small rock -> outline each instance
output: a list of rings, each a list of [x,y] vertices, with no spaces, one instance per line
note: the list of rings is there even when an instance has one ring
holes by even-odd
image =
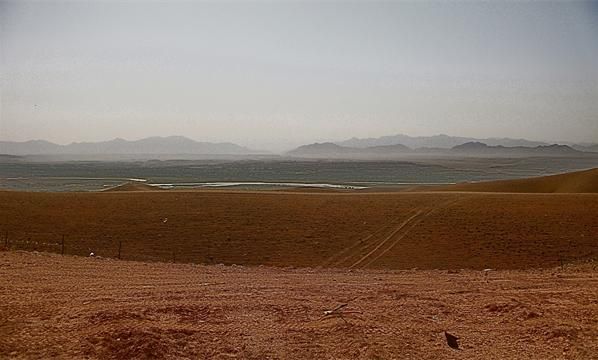
[[[458,341],[459,337],[456,336],[449,333],[445,331],[444,334],[446,338],[448,346],[454,349],[459,349],[459,345]]]

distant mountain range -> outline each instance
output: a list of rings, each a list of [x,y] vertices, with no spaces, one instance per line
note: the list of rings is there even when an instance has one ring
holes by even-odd
[[[598,152],[598,144],[569,144],[557,145],[521,139],[500,138],[480,139],[442,135],[415,137],[399,134],[399,135],[360,139],[356,138],[338,142],[318,143],[302,146],[286,154],[297,157],[326,158],[391,158],[410,155],[432,154],[439,155],[477,155],[481,156],[494,155],[499,156],[526,155],[533,156],[550,155],[563,156],[574,155],[584,152]],[[169,158],[173,155],[208,156],[224,155],[237,156],[256,155],[260,156],[266,152],[257,151],[228,142],[222,143],[200,142],[181,136],[169,136],[167,137],[150,137],[139,140],[129,141],[120,138],[101,142],[76,142],[66,145],[61,145],[42,140],[35,140],[20,142],[0,141],[0,154],[13,155],[58,155],[71,157],[76,156],[88,158],[98,155],[126,155],[130,156],[145,155],[154,155]]]
[[[569,146],[556,144],[531,147],[520,146],[508,147],[500,145],[496,146],[490,146],[484,143],[478,142],[469,142],[464,144],[455,146],[449,150],[453,153],[459,153],[481,155],[508,155],[512,154],[517,155],[558,155],[564,156],[569,155],[578,155],[584,152],[576,150]]]
[[[484,143],[478,142],[468,142],[466,143],[454,146],[449,149],[436,147],[421,147],[414,150],[402,144],[362,147],[364,148],[343,146],[333,143],[318,143],[301,146],[287,153],[289,156],[308,158],[377,159],[388,159],[400,157],[423,155],[448,156],[495,156],[499,157],[504,156],[514,157],[525,156],[579,156],[587,154],[566,145],[560,145],[556,144],[548,145],[542,145],[531,147],[522,146],[508,147],[500,145],[496,146],[490,146]]]
[[[598,144],[575,144],[571,145],[574,149],[587,152],[598,152]]]
[[[531,141],[523,139],[499,138],[493,138],[481,139],[465,137],[458,137],[441,134],[439,135],[414,137],[402,134],[386,136],[375,138],[355,138],[335,143],[338,145],[350,147],[363,148],[375,146],[381,146],[401,144],[413,149],[422,148],[449,148],[471,142],[478,142],[483,143],[489,146],[497,146],[501,145],[507,147],[515,147],[519,146],[530,147],[549,145],[548,143],[535,141]]]
[[[410,153],[413,151],[410,148],[400,144],[384,146],[375,146],[362,148],[342,146],[330,142],[326,143],[318,143],[301,146],[287,153],[288,155],[310,157],[349,157],[356,156],[379,155],[394,155]]]
[[[151,137],[134,141],[129,141],[118,138],[113,140],[101,142],[88,142],[72,143],[68,145],[59,145],[43,140],[36,140],[21,142],[0,141],[0,154],[21,155],[83,155],[106,154],[189,154],[212,155],[236,155],[255,154],[259,152],[231,143],[222,143],[200,142],[181,136],[171,136],[167,137]]]

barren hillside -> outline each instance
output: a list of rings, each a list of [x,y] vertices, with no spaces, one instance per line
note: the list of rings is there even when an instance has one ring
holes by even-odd
[[[541,177],[522,179],[481,182],[477,183],[458,184],[453,186],[439,187],[438,190],[447,191],[497,192],[510,193],[598,193],[598,168],[588,170]]]
[[[231,191],[143,191],[139,192],[55,193],[0,192],[0,229],[10,248],[61,252],[63,235],[65,254],[87,255],[92,252],[105,257],[118,257],[119,250],[123,259],[170,261],[216,264],[403,269],[418,268],[515,268],[548,267],[579,259],[589,259],[597,256],[596,240],[598,236],[598,194],[503,194],[447,192],[413,193],[303,193]]]

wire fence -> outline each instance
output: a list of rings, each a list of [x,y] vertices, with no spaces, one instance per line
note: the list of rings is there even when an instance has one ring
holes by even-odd
[[[182,246],[172,243],[157,243],[149,241],[126,239],[121,239],[109,236],[90,236],[41,232],[5,231],[0,234],[0,245],[9,250],[34,251],[56,253],[64,255],[90,256],[139,261],[174,262],[212,264],[232,262],[222,258],[218,262],[210,246],[200,247],[189,244]]]
[[[87,236],[83,234],[64,234],[52,232],[12,231],[0,231],[0,246],[8,250],[17,250],[47,252],[65,255],[91,256],[127,260],[155,262],[166,262],[208,264],[223,264],[227,265],[236,264],[266,264],[270,262],[272,254],[265,254],[261,252],[249,254],[241,254],[234,249],[236,245],[228,243],[226,240],[216,243],[182,241],[178,243],[171,238],[167,240],[147,237],[134,239],[124,239],[116,236],[102,235]],[[571,262],[588,261],[598,261],[598,253],[594,250],[581,254],[566,254],[562,253],[552,259],[554,265],[564,265]]]

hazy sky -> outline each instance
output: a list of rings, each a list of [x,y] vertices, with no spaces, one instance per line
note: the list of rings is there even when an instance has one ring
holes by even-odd
[[[42,138],[60,143],[105,140],[116,137],[134,139],[157,135],[183,135],[202,141],[229,141],[261,149],[284,149],[306,142],[407,133],[413,135],[446,134],[483,137],[504,136],[546,140],[598,142],[598,2],[485,2],[230,2],[0,2],[1,101],[0,118],[0,140],[23,140]]]

